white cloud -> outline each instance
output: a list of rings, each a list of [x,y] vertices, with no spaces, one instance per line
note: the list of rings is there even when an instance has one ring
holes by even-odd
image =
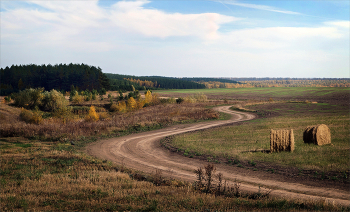
[[[325,24],[331,25],[344,28],[350,28],[350,21],[334,21],[332,22],[325,22]]]
[[[226,4],[237,6],[249,8],[255,9],[268,11],[273,12],[288,14],[295,15],[302,15],[301,13],[297,12],[290,11],[286,10],[284,10],[277,8],[269,6],[263,5],[254,4],[246,3],[241,3],[233,1],[222,1]]]
[[[136,75],[191,76],[214,76],[218,77],[247,76],[255,77],[274,76],[307,77],[347,77],[349,70],[349,21],[341,21],[325,22],[313,27],[264,27],[244,29],[234,29],[234,22],[240,22],[239,18],[212,13],[185,14],[181,13],[169,13],[156,9],[144,8],[148,1],[120,1],[108,8],[102,8],[98,6],[97,1],[38,1],[32,3],[41,7],[10,9],[1,12],[1,65],[33,63],[86,63],[99,66],[106,72],[111,72]],[[222,24],[226,24],[225,33],[219,30]],[[279,9],[265,7],[259,9]]]
[[[189,14],[174,13],[170,14],[154,9],[146,9],[142,7],[146,2],[126,2],[122,1],[117,3],[112,7],[115,9],[111,11],[111,19],[115,25],[123,28],[123,29],[137,32],[147,36],[163,38],[173,36],[194,36],[206,39],[214,39],[218,38],[217,32],[221,24],[239,20],[238,18],[222,15],[215,13]]]

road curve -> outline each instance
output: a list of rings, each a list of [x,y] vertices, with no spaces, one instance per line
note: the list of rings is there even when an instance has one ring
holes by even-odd
[[[196,177],[194,173],[194,170],[205,165],[202,161],[195,159],[182,156],[169,151],[159,145],[159,140],[167,136],[179,134],[192,131],[201,130],[210,128],[253,119],[255,116],[248,113],[234,111],[230,110],[230,106],[222,106],[214,109],[218,111],[231,114],[231,120],[215,121],[210,121],[197,123],[172,126],[167,128],[120,137],[103,140],[90,144],[86,147],[85,152],[98,158],[125,165],[126,167],[150,173],[155,172],[156,168],[162,170],[162,175],[188,181],[195,181]],[[260,186],[261,191],[272,189],[270,196],[274,197],[297,200],[319,201],[337,205],[350,206],[350,192],[335,189],[310,186],[298,183],[282,182],[275,179],[267,178],[259,178],[259,176],[243,173],[234,167],[221,164],[216,165],[217,172],[221,172],[228,183],[232,185],[235,180],[241,182],[240,189],[244,192],[258,192]]]

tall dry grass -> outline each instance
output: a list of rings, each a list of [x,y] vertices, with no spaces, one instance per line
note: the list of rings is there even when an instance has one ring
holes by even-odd
[[[102,133],[102,132],[107,133],[114,130],[125,130],[131,127],[136,126],[168,125],[175,122],[179,122],[189,120],[194,120],[213,119],[219,117],[218,113],[210,109],[206,109],[200,104],[162,104],[144,108],[129,113],[121,114],[116,114],[103,120],[92,122],[88,122],[81,119],[62,119],[52,118],[43,120],[41,125],[27,123],[20,121],[10,124],[2,123],[2,126],[0,130],[0,135],[3,137],[14,137],[18,136],[29,137],[41,137],[51,139],[55,139],[65,137],[71,137],[95,135],[97,132]]]

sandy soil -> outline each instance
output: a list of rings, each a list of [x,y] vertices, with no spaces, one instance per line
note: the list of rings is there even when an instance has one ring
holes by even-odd
[[[169,177],[194,182],[196,178],[194,170],[205,165],[203,161],[197,159],[185,157],[172,152],[161,146],[159,140],[167,136],[224,125],[231,124],[255,118],[252,114],[229,110],[229,106],[216,107],[218,111],[232,114],[231,120],[205,122],[190,124],[173,126],[158,130],[130,135],[123,137],[114,138],[103,140],[93,143],[86,147],[85,151],[90,155],[124,165],[127,167],[150,173],[154,173],[156,169],[162,170],[162,176]],[[217,172],[221,172],[229,185],[233,185],[235,180],[241,183],[240,188],[242,192],[258,192],[260,187],[260,192],[266,192],[272,189],[270,196],[273,197],[307,201],[318,201],[346,206],[350,206],[350,192],[348,188],[333,187],[328,185],[323,186],[322,183],[308,183],[307,181],[287,179],[279,176],[260,172],[256,172],[222,164],[215,164]]]

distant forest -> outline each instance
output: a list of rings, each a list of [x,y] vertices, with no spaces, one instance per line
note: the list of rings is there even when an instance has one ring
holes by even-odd
[[[46,90],[50,90],[55,89],[61,91],[69,91],[73,85],[78,90],[99,90],[103,88],[107,90],[109,89],[109,81],[108,79],[99,67],[90,66],[85,64],[71,64],[47,65],[36,65],[32,64],[28,65],[13,65],[4,69],[0,68],[1,89],[0,91],[1,95],[7,95],[14,92],[28,88],[35,88],[42,87]]]
[[[0,71],[0,95],[7,95],[28,88],[35,88],[42,87],[46,90],[70,91],[73,86],[78,90],[101,90],[101,89],[117,91],[127,91],[151,89],[198,89],[205,88],[205,85],[194,82],[176,78],[152,76],[138,77],[129,75],[109,74],[103,73],[101,68],[84,64],[71,64],[43,65],[37,65],[33,64],[27,65],[12,65],[11,67],[1,68]]]
[[[214,82],[229,83],[233,83],[242,84],[242,83],[237,81],[230,78],[181,78],[181,79],[189,81],[198,82]]]
[[[110,80],[111,90],[130,90],[131,86],[134,86],[136,90],[144,90],[145,88],[160,89],[201,89],[205,88],[205,85],[190,81],[184,80],[181,78],[176,78],[156,76],[140,76],[142,77],[136,76],[127,75],[111,74],[105,74]]]

